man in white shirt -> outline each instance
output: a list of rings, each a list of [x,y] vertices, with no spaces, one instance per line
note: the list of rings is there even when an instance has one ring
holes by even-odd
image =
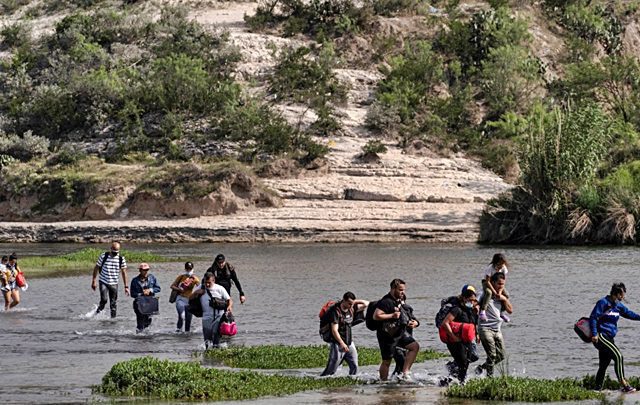
[[[487,371],[487,376],[493,376],[494,368],[495,364],[500,363],[505,357],[505,353],[504,340],[501,331],[501,326],[503,322],[501,315],[501,309],[511,315],[513,308],[508,298],[503,294],[505,282],[505,274],[497,272],[492,275],[490,281],[497,294],[492,296],[492,299],[488,303],[486,314],[488,319],[479,321],[479,336],[487,356],[485,363],[477,367],[476,373],[480,374],[483,369]]]
[[[113,242],[109,251],[100,255],[94,268],[91,288],[95,291],[97,287],[97,279],[99,273],[99,280],[100,302],[96,311],[96,315],[104,309],[108,299],[110,303],[110,312],[111,318],[116,318],[117,300],[119,273],[121,273],[124,284],[125,293],[128,297],[130,293],[127,278],[127,264],[125,258],[120,255],[120,243]]]
[[[215,277],[213,273],[207,272],[203,278],[203,284],[204,288],[195,288],[193,294],[200,297],[200,302],[203,311],[202,320],[203,335],[206,349],[219,347],[220,335],[219,329],[223,315],[232,312],[233,301],[224,287],[215,283]]]

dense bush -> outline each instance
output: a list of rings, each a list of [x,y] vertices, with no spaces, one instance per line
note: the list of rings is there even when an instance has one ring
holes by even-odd
[[[301,33],[309,35],[321,40],[357,32],[367,26],[373,14],[370,4],[366,1],[363,5],[358,6],[350,0],[313,0],[306,2],[299,0],[264,0],[257,8],[255,15],[251,16],[245,16],[245,20],[250,28],[257,30],[268,28],[282,27],[285,37]]]
[[[3,65],[0,74],[0,114],[7,116],[2,126],[6,132],[20,134],[30,131],[51,140],[60,141],[95,138],[98,134],[116,139],[115,146],[106,150],[109,161],[121,159],[131,152],[141,151],[155,153],[173,160],[186,160],[181,140],[192,136],[195,142],[204,138],[241,140],[245,146],[251,145],[251,155],[262,154],[298,153],[302,156],[321,153],[323,149],[289,126],[275,111],[241,95],[240,85],[231,77],[241,56],[228,43],[228,35],[211,33],[189,18],[184,8],[164,8],[157,22],[126,11],[104,8],[91,13],[78,12],[70,14],[57,23],[53,34],[45,36],[31,47],[18,48],[11,61]],[[322,59],[326,53],[321,53],[317,63],[302,73],[324,75],[313,77],[328,86],[319,90],[323,100],[314,95],[313,101],[321,107],[346,94],[332,76],[329,57]],[[184,124],[195,121],[211,124],[209,126]],[[310,95],[319,88],[308,88]],[[63,155],[59,162],[70,161]],[[325,117],[324,125],[332,117]]]
[[[45,138],[34,135],[29,131],[20,136],[12,134],[10,135],[0,135],[0,155],[8,156],[21,161],[28,161],[35,157],[49,154],[49,141]]]

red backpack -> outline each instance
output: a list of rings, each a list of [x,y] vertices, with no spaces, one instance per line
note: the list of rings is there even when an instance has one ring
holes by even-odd
[[[336,304],[336,301],[332,300],[328,300],[321,308],[319,313],[319,317],[321,320],[326,313],[332,306]]]

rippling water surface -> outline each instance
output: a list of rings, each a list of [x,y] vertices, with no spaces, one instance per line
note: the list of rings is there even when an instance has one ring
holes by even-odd
[[[628,306],[640,312],[640,250],[634,248],[490,248],[473,245],[263,245],[171,244],[147,246],[125,246],[133,250],[148,250],[170,257],[199,257],[206,260],[196,262],[196,272],[201,275],[217,252],[223,252],[236,268],[248,299],[245,305],[234,305],[240,333],[229,344],[236,345],[285,344],[289,345],[318,344],[317,312],[326,299],[339,297],[349,289],[360,298],[377,299],[387,293],[390,279],[397,277],[406,280],[408,297],[423,325],[414,333],[421,346],[446,351],[445,345],[439,342],[433,322],[441,298],[457,294],[463,284],[470,283],[479,287],[483,269],[495,251],[505,252],[512,265],[507,284],[515,309],[511,323],[503,327],[509,357],[507,367],[511,374],[540,377],[577,376],[596,372],[597,352],[590,345],[581,343],[572,330],[572,324],[579,316],[587,316],[596,300],[607,294],[612,281],[626,282]],[[145,355],[178,360],[190,360],[193,351],[202,348],[200,320],[194,319],[195,333],[189,336],[174,334],[176,315],[174,306],[168,303],[169,285],[182,269],[182,263],[152,263],[152,272],[162,285],[160,315],[155,316],[149,334],[136,335],[132,299],[125,296],[120,285],[118,316],[116,320],[90,316],[99,300],[99,294],[90,289],[92,268],[83,275],[29,280],[30,286],[16,311],[0,312],[0,340],[5,348],[0,356],[2,368],[0,403],[65,402],[73,403],[101,399],[91,394],[91,388],[118,361]],[[260,400],[259,403],[420,403],[438,401],[441,393],[432,385],[444,371],[445,359],[414,365],[414,374],[425,386],[417,388],[370,386],[364,388],[304,393],[285,398]],[[639,375],[640,354],[637,349],[640,335],[640,322],[622,320],[616,341],[624,354],[627,375]],[[80,249],[81,245],[36,244],[32,245],[0,245],[5,252],[16,251],[19,255],[58,254]],[[375,334],[362,325],[353,329],[357,346],[376,346]],[[361,369],[366,376],[376,376],[377,365]],[[300,370],[293,373],[317,374],[322,370]],[[237,289],[231,295],[237,302]],[[138,273],[129,271],[130,278]]]

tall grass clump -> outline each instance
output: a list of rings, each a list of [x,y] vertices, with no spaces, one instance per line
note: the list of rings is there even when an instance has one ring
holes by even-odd
[[[597,170],[606,154],[611,137],[611,119],[596,105],[591,104],[583,106],[547,109],[541,105],[537,106],[527,118],[525,133],[520,151],[521,181],[522,186],[509,194],[491,202],[481,218],[481,240],[494,242],[515,241],[534,243],[549,242],[560,242],[567,239],[567,220],[569,213],[574,207],[574,199],[579,189],[585,190],[596,182]]]
[[[114,397],[144,397],[169,400],[193,400],[224,401],[253,399],[265,396],[278,396],[289,395],[300,391],[342,387],[359,384],[358,380],[344,377],[319,379],[310,377],[300,377],[264,374],[251,371],[242,371],[238,372],[205,368],[196,363],[176,362],[145,357],[116,363],[103,378],[100,385],[94,388],[94,392]]]
[[[20,257],[19,261],[21,267],[29,277],[42,277],[56,275],[66,275],[81,271],[90,272],[93,268],[100,255],[105,253],[108,249],[90,248],[90,247],[62,255],[54,256],[30,256]],[[127,259],[130,268],[134,268],[137,263],[146,262],[151,263],[175,261],[182,261],[187,259],[179,257],[168,257],[155,254],[150,252],[130,250],[123,249],[120,254]]]
[[[206,351],[203,355],[207,358],[223,364],[228,367],[262,369],[285,369],[316,368],[325,367],[329,352],[327,345],[294,346],[274,345],[264,345],[249,347],[233,347]],[[379,349],[375,348],[358,347],[358,361],[361,366],[379,364],[381,360]],[[416,362],[420,362],[444,357],[444,354],[429,350],[419,352]]]

